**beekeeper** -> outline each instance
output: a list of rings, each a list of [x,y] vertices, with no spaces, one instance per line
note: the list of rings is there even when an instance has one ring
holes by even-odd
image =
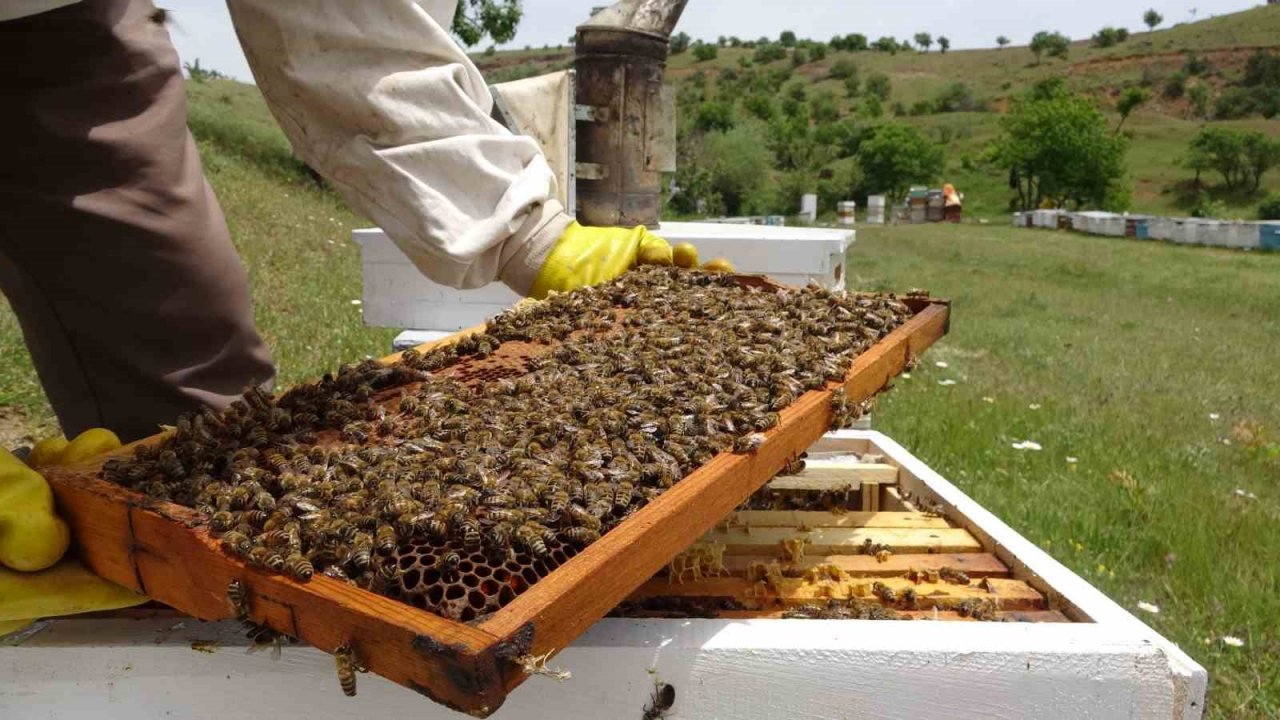
[[[126,441],[150,434],[182,413],[203,406],[223,407],[252,385],[271,382],[275,368],[254,323],[246,275],[186,125],[184,79],[161,12],[148,0],[5,0],[0,3],[0,98],[0,286],[15,311],[48,397],[68,437],[90,428],[109,428]],[[482,75],[449,35],[455,0],[228,0],[231,16],[260,90],[299,158],[323,175],[352,206],[382,227],[422,272],[438,283],[469,288],[500,280],[519,293],[536,296],[611,279],[638,262],[671,262],[668,243],[642,229],[580,227],[555,198],[555,176],[532,139],[514,135],[490,117],[492,99]],[[36,571],[57,561],[69,540],[42,479],[7,452],[0,456],[0,565]],[[0,576],[0,622],[134,603],[139,598],[65,563],[39,583]],[[86,440],[42,448],[43,463],[64,462],[115,443],[100,431]]]

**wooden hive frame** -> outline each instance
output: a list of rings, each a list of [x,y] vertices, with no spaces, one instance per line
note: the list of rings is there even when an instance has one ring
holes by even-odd
[[[206,621],[236,616],[225,589],[237,578],[249,589],[251,621],[307,642],[327,652],[349,645],[363,667],[452,708],[481,718],[490,715],[527,676],[514,658],[558,652],[829,430],[831,392],[842,385],[851,401],[871,397],[949,329],[949,303],[925,298],[907,298],[914,317],[856,358],[845,380],[805,394],[780,413],[780,421],[754,454],[721,453],[498,611],[469,624],[451,621],[411,606],[319,575],[305,583],[252,567],[222,551],[195,510],[149,498],[101,479],[101,466],[109,457],[126,455],[135,446],[48,474],[61,512],[72,527],[81,560],[98,575]],[[472,329],[421,347],[426,350],[478,331]],[[743,285],[768,285],[764,279],[743,277]],[[138,442],[158,443],[162,435]]]

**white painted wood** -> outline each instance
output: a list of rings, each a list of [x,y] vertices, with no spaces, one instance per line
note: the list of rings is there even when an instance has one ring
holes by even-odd
[[[460,290],[437,284],[425,277],[380,229],[361,229],[353,232],[353,239],[361,246],[364,288],[363,315],[366,324],[372,326],[451,331],[477,325],[518,301],[521,297],[499,282],[472,290]],[[853,230],[707,223],[667,222],[657,231],[672,243],[690,242],[696,245],[702,258],[726,257],[734,263],[738,271],[749,274],[766,274],[784,284],[802,286],[812,280],[832,289],[844,288],[845,254],[855,237]]]
[[[796,719],[863,718],[1199,718],[1207,679],[1203,667],[978,505],[888,437],[873,431],[838,431],[814,445],[813,452],[875,452],[900,469],[901,482],[944,503],[951,518],[963,524],[1023,576],[1058,592],[1073,611],[1093,621],[1068,624],[773,620],[601,620],[550,663],[574,673],[564,684],[537,677],[520,687],[494,717],[500,720],[638,718],[656,679],[673,685],[677,692],[672,718]],[[265,653],[246,655],[242,633],[235,623],[207,624],[192,620],[63,619],[14,647],[0,647],[0,717],[114,718],[185,717],[220,718],[415,717],[427,720],[461,717],[374,675],[360,675],[358,697],[346,700],[338,689],[330,657],[309,648],[288,647],[278,662]],[[191,650],[192,640],[219,642],[212,655]]]

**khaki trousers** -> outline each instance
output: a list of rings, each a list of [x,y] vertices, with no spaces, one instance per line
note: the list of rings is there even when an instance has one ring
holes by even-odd
[[[86,0],[60,9],[0,23],[0,271],[0,286],[16,313],[48,397],[68,437],[95,425],[110,428],[129,441],[152,433],[184,412],[204,406],[223,407],[253,384],[270,383],[275,374],[266,346],[254,328],[246,272],[232,245],[221,209],[203,174],[195,146],[186,126],[184,83],[175,49],[148,0]]]

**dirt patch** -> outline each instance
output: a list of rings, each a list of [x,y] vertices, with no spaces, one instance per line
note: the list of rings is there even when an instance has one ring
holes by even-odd
[[[35,441],[28,433],[28,423],[25,414],[17,408],[0,406],[0,447],[9,450],[28,445]]]

